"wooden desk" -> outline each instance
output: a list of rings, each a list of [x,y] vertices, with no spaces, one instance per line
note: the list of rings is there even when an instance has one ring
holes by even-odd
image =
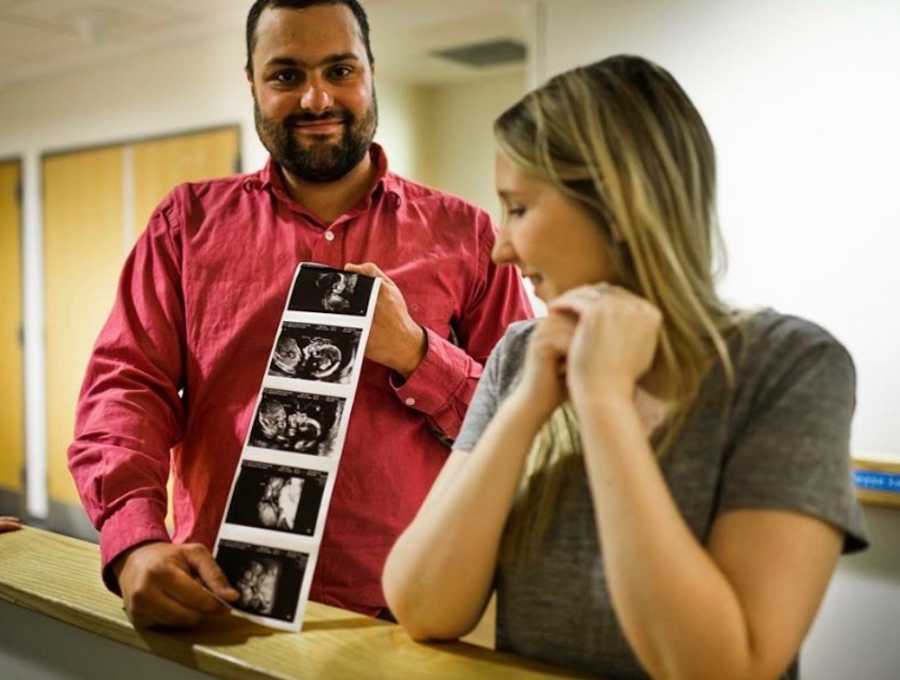
[[[0,604],[0,634],[5,639],[29,640],[26,655],[43,646],[48,654],[57,651],[56,645],[39,631],[22,635],[21,625],[34,625],[37,619],[60,628],[64,634],[94,638],[99,650],[113,641],[135,648],[111,647],[127,655],[128,666],[115,675],[133,680],[140,677],[196,678],[200,671],[224,678],[386,679],[429,678],[527,679],[576,676],[524,660],[463,643],[422,644],[413,642],[399,626],[313,602],[308,603],[304,628],[301,634],[276,632],[230,616],[212,620],[197,630],[186,632],[155,632],[134,629],[122,609],[121,600],[106,591],[99,577],[99,554],[96,545],[28,527],[18,531],[0,535],[0,600],[10,604]],[[159,666],[152,673],[140,669],[147,662]],[[22,617],[27,623],[16,623],[11,619]],[[41,615],[69,624],[64,626]],[[165,674],[166,663],[174,672]],[[91,657],[82,660],[90,667]]]

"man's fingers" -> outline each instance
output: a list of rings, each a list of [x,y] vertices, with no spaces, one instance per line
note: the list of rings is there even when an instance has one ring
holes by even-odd
[[[168,597],[177,602],[185,608],[207,614],[220,613],[226,606],[196,579],[184,571],[173,569],[169,581],[163,586],[163,590]]]
[[[238,599],[239,594],[228,582],[224,574],[205,546],[195,544],[191,546],[185,546],[184,556],[192,569],[200,578],[205,585],[217,596],[229,602]]]
[[[381,279],[388,282],[393,283],[389,277],[373,263],[369,262],[370,263],[356,264],[349,264],[345,265],[345,270],[350,271],[372,277]]]
[[[132,607],[128,612],[130,620],[137,627],[165,626],[176,627],[195,627],[203,620],[203,613],[184,606],[161,591],[155,591],[152,596],[146,596],[132,603]]]

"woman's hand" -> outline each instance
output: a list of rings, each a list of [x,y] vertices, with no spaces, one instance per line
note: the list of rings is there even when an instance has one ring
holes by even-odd
[[[553,314],[537,322],[528,346],[522,377],[512,396],[538,420],[543,423],[567,397],[565,378],[566,368],[566,357],[575,332],[576,320],[571,315]]]
[[[647,301],[623,289],[606,284],[583,286],[569,291],[549,304],[550,318],[563,317],[577,323],[568,351],[566,376],[567,386],[576,405],[596,396],[613,394],[631,400],[638,380],[650,369],[657,349],[661,318],[659,310]]]

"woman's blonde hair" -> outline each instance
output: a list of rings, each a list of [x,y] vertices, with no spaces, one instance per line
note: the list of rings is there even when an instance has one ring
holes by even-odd
[[[549,182],[590,215],[604,237],[617,284],[646,299],[659,309],[663,318],[653,372],[658,380],[657,394],[668,406],[667,422],[653,442],[658,457],[664,455],[680,431],[709,369],[718,361],[732,386],[735,372],[726,340],[740,317],[719,298],[714,284],[725,257],[715,209],[715,156],[713,144],[700,115],[682,88],[666,70],[641,57],[616,56],[560,74],[500,115],[493,128],[501,151],[527,174]],[[561,490],[582,463],[576,418],[568,403],[557,410],[540,433],[530,454],[524,484],[509,519],[504,557],[515,556],[537,547],[555,512]]]

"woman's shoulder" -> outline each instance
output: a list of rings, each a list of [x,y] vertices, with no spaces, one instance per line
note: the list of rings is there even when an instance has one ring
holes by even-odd
[[[851,379],[855,372],[852,359],[846,348],[833,334],[817,323],[795,315],[782,313],[769,307],[747,315],[737,329],[735,358],[740,376],[746,379],[752,376],[767,382],[789,375],[809,370],[835,373]]]
[[[739,346],[747,349],[757,363],[766,357],[772,360],[787,361],[792,357],[818,351],[826,351],[847,354],[846,348],[833,334],[820,325],[803,317],[779,312],[771,307],[747,313],[737,328],[736,339]]]

